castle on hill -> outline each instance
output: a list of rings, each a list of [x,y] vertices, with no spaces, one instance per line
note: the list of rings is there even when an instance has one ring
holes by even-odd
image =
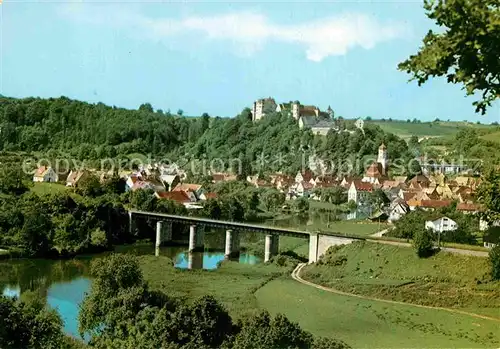
[[[297,120],[300,128],[311,128],[314,134],[326,135],[331,128],[335,128],[334,113],[331,107],[328,107],[327,111],[321,111],[317,106],[311,105],[303,105],[298,101],[277,104],[273,98],[270,97],[257,100],[253,103],[252,112],[252,119],[254,122],[263,119],[267,113],[280,112],[290,116]]]

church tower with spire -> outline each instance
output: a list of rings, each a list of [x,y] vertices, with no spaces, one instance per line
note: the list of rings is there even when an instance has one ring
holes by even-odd
[[[388,161],[387,154],[387,149],[384,143],[382,143],[379,148],[377,162],[381,165],[382,169],[384,175],[387,174]]]

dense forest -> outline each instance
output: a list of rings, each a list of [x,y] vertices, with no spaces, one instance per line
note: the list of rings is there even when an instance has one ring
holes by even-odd
[[[351,132],[330,132],[326,137],[314,136],[310,130],[299,128],[297,122],[287,115],[276,113],[270,114],[257,123],[252,122],[250,110],[246,108],[234,118],[211,117],[206,113],[199,117],[185,117],[154,109],[149,103],[142,104],[137,111],[97,104],[91,104],[61,97],[47,99],[33,98],[17,99],[0,97],[0,150],[14,152],[33,152],[49,158],[62,157],[84,160],[125,157],[135,154],[149,155],[154,159],[167,159],[180,162],[221,159],[226,169],[232,167],[236,158],[244,174],[279,170],[292,173],[303,167],[303,159],[313,154],[332,163],[338,169],[343,161],[363,161],[368,156],[375,156],[382,141],[387,145],[390,159],[412,159],[412,153],[408,148],[405,141],[391,134],[385,133],[376,125],[367,125],[363,131],[354,128],[348,121],[338,120],[340,127]],[[364,168],[358,167],[353,171],[360,173]]]

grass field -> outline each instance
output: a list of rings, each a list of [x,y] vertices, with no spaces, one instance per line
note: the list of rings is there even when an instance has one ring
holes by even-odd
[[[497,322],[453,314],[438,310],[422,309],[410,306],[388,304],[333,294],[304,285],[287,278],[280,278],[270,282],[256,292],[257,305],[273,313],[283,313],[293,321],[297,322],[305,329],[316,335],[327,336],[341,339],[355,348],[497,348],[500,340]]]
[[[260,265],[254,266],[225,262],[219,269],[211,271],[177,270],[172,267],[170,259],[163,257],[158,258],[143,256],[140,260],[145,277],[153,288],[161,289],[169,294],[183,297],[189,300],[207,294],[212,294],[225,305],[231,314],[237,318],[262,309],[267,309],[271,314],[282,313],[315,335],[327,336],[341,339],[356,348],[414,348],[435,347],[488,348],[498,347],[500,336],[497,323],[438,310],[422,309],[404,305],[395,305],[337,295],[298,283],[289,277],[290,269],[273,265]],[[295,252],[299,253],[304,244],[298,238],[287,238],[280,241],[283,248],[295,246]]]
[[[145,277],[153,288],[163,290],[169,294],[191,300],[201,296],[209,294],[213,295],[226,306],[231,315],[237,317],[246,312],[250,312],[258,308],[254,292],[272,279],[290,273],[290,268],[282,268],[271,264],[247,265],[234,262],[224,262],[220,268],[213,270],[184,270],[172,268],[171,260],[165,257],[141,256],[140,260],[142,269]]]
[[[31,187],[31,191],[36,193],[40,195],[44,195],[53,193],[57,193],[65,191],[69,188],[62,184],[58,183],[41,182],[37,182]]]
[[[496,132],[494,132],[486,134],[480,137],[483,139],[487,141],[495,142],[496,143],[500,143],[500,131]]]
[[[328,222],[320,222],[314,221],[305,223],[289,222],[285,219],[280,221],[275,221],[273,225],[286,228],[292,228],[297,230],[310,231],[322,231],[349,235],[364,236],[368,236],[382,230],[386,229],[387,225],[383,223],[373,223],[369,221],[345,221],[347,220]],[[271,221],[268,225],[272,225]]]
[[[486,309],[486,313],[496,311],[500,319],[500,282],[490,282],[488,259],[484,258],[444,253],[439,253],[427,259],[419,259],[411,248],[400,247],[366,242],[358,242],[343,246],[333,253],[325,255],[323,264],[312,265],[305,268],[301,276],[305,279],[323,285],[344,291],[368,296],[433,306],[475,309],[480,312]]]
[[[487,125],[481,125],[463,122],[443,122],[445,121],[437,122],[415,123],[409,123],[405,121],[386,121],[384,122],[376,120],[372,121],[367,121],[367,123],[375,124],[381,127],[386,132],[392,133],[403,138],[408,138],[414,135],[421,137],[438,137],[455,135],[457,132],[466,127],[472,127],[482,129],[493,128],[493,126]]]

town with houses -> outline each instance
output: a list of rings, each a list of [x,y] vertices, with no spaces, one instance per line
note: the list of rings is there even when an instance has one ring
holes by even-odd
[[[408,213],[417,209],[431,211],[457,203],[456,210],[466,214],[478,214],[482,208],[474,199],[475,192],[481,182],[479,178],[466,174],[450,177],[439,171],[422,174],[411,177],[402,176],[388,177],[389,164],[386,145],[380,144],[377,159],[366,170],[362,177],[338,176],[327,175],[309,170],[299,171],[294,177],[279,172],[264,176],[258,175],[248,176],[245,181],[257,188],[269,189],[274,188],[285,195],[286,200],[295,200],[299,198],[305,198],[309,200],[320,200],[319,189],[340,188],[346,192],[348,202],[358,208],[348,215],[347,219],[373,218],[374,209],[370,207],[372,193],[379,191],[383,192],[387,199],[387,204],[378,212],[376,219],[382,219],[390,224],[395,222]],[[126,182],[126,191],[135,191],[139,189],[150,189],[158,199],[172,200],[190,209],[201,209],[206,200],[217,197],[217,194],[208,190],[198,183],[190,183],[186,181],[187,175],[185,171],[175,164],[166,165],[160,164],[149,164],[132,171],[118,173]],[[98,176],[102,182],[113,174],[91,170],[71,171],[65,175],[57,174],[53,168],[44,166],[37,169],[33,177],[33,182],[64,182],[69,187],[77,187],[79,182],[87,176],[92,174]],[[437,220],[426,222],[426,228],[439,232],[457,229],[457,223],[447,217],[442,217]],[[237,180],[237,175],[230,173],[210,173],[212,184]],[[481,219],[478,230],[485,231],[489,226]],[[493,247],[494,243],[484,241],[484,247]],[[370,212],[363,217],[358,212]]]

